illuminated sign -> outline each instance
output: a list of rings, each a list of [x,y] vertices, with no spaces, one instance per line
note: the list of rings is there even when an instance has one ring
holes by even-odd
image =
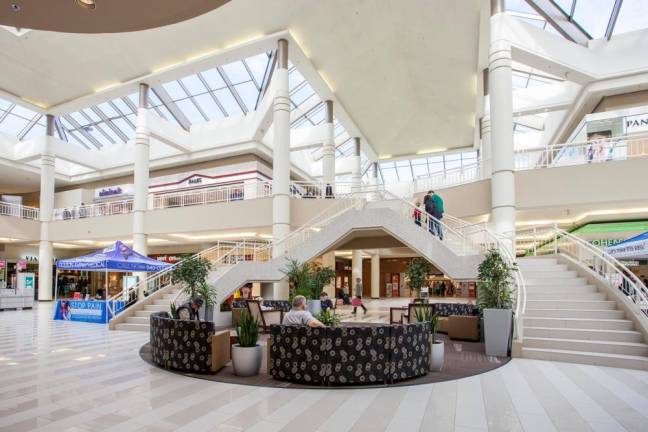
[[[624,118],[625,134],[629,133],[642,132],[648,131],[648,114],[640,114],[642,115],[629,116]]]

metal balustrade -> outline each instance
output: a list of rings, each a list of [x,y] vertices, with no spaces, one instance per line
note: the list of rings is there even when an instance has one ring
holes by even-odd
[[[8,216],[22,218],[22,219],[37,220],[39,219],[39,209],[34,207],[24,206],[23,205],[6,202],[0,202],[0,216]]]
[[[79,219],[132,213],[133,209],[133,202],[132,198],[127,200],[113,201],[73,207],[55,209],[53,215],[53,220],[62,220]]]

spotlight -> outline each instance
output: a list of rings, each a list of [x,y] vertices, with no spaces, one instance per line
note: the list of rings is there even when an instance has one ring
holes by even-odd
[[[96,6],[95,0],[75,0],[75,3],[79,6],[86,9],[93,10],[97,7]]]
[[[19,12],[21,10],[21,6],[17,4],[13,3],[15,4],[11,4],[11,9],[15,12]]]

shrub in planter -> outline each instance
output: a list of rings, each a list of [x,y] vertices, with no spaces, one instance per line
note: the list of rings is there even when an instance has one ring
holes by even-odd
[[[286,268],[282,270],[288,278],[290,293],[291,298],[297,295],[303,295],[308,301],[309,310],[314,315],[321,313],[320,295],[325,287],[335,278],[336,274],[334,270],[330,268],[308,263],[301,263],[297,260],[291,260]]]
[[[484,321],[485,350],[487,355],[496,356],[507,356],[509,343],[511,335],[513,293],[512,284],[513,273],[516,268],[515,264],[508,264],[497,250],[490,250],[479,267],[478,297],[477,304],[483,313]]]
[[[441,371],[444,364],[444,342],[440,340],[437,340],[437,334],[439,314],[433,313],[429,308],[421,309],[416,308],[414,311],[418,322],[429,322],[431,336],[430,349],[430,363],[429,367],[431,371]]]
[[[232,359],[234,374],[238,376],[250,376],[257,375],[260,370],[262,359],[262,348],[258,343],[258,335],[259,329],[257,319],[253,317],[246,311],[241,314],[238,325],[236,328],[239,343],[232,347]]]
[[[406,274],[409,281],[410,289],[418,294],[420,293],[420,289],[427,284],[427,278],[431,268],[430,264],[426,260],[419,258],[413,258],[410,262],[406,270]]]
[[[206,281],[211,269],[211,262],[205,258],[200,257],[196,258],[192,258],[181,261],[174,269],[171,274],[171,282],[174,284],[179,284],[183,286],[189,300],[200,298],[203,300],[206,321],[211,321],[213,314],[213,307],[216,300],[216,292],[214,288],[207,285]]]
[[[340,321],[340,317],[332,312],[330,309],[326,309],[319,314],[314,317],[327,326],[332,327],[339,325]]]

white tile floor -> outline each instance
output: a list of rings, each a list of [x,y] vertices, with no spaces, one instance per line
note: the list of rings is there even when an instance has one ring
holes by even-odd
[[[327,390],[275,389],[230,385],[182,377],[151,367],[139,358],[138,349],[148,338],[148,333],[108,332],[102,325],[51,321],[51,304],[40,304],[35,311],[0,312],[0,431],[239,431],[400,431],[603,431],[648,431],[648,372],[517,359],[492,372],[452,382],[389,389]]]

